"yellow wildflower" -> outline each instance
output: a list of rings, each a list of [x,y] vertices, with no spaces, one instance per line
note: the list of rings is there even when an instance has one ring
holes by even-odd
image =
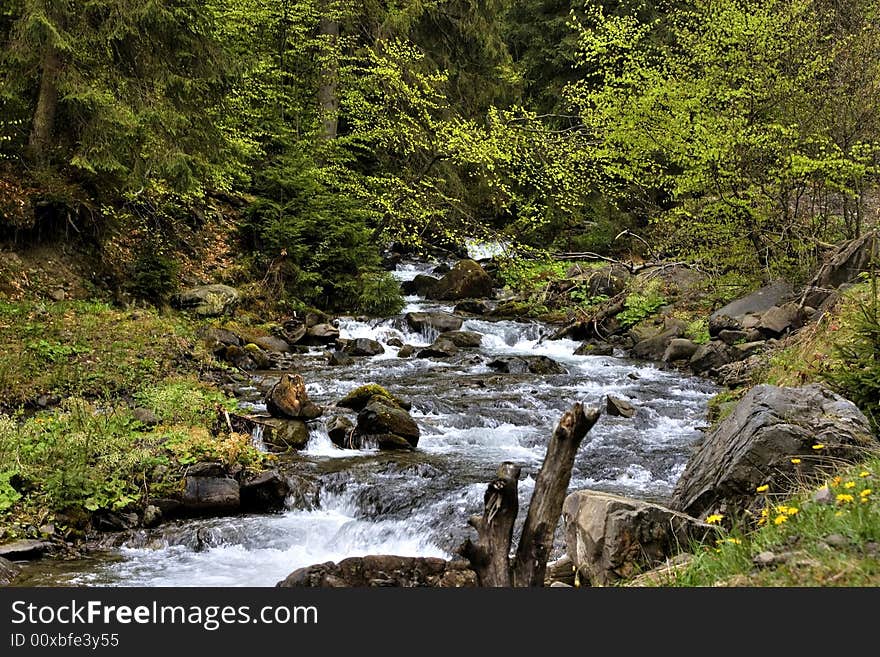
[[[788,520],[788,516],[783,514],[779,514],[774,520],[775,525],[779,525],[787,521]]]
[[[863,471],[859,473],[859,476],[863,478],[869,477],[871,473],[867,471]]]
[[[798,513],[799,509],[796,507],[788,507],[787,512],[790,515],[794,515]]]
[[[709,515],[706,519],[705,522],[709,524],[719,524],[724,516],[718,513]]]
[[[843,503],[848,503],[853,501],[854,499],[853,495],[847,494],[838,494],[836,497],[837,501]]]
[[[791,463],[796,465],[801,463],[801,459],[799,458],[792,458],[791,461]]]
[[[844,488],[849,489],[855,487],[855,482],[849,481],[845,483],[844,484]]]
[[[860,496],[863,498],[866,498],[871,495],[872,491],[872,489],[865,489],[860,492]]]
[[[840,484],[842,480],[840,476],[835,476],[831,481],[831,486],[836,486]]]
[[[763,508],[761,511],[761,516],[762,518],[766,518],[769,514],[769,509],[767,508]]]
[[[837,517],[840,517],[844,515],[842,511],[839,511],[835,513],[836,518]]]
[[[812,449],[816,450],[820,450],[825,448],[825,445],[821,443],[819,443],[812,446]]]
[[[729,543],[737,545],[741,544],[742,542],[740,539],[736,538],[728,538],[724,540],[728,543]]]
[[[769,485],[765,484],[760,486],[756,487],[756,492],[760,493],[767,492],[769,489]]]

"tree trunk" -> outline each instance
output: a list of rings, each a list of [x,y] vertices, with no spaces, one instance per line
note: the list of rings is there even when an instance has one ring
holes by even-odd
[[[482,516],[473,516],[468,523],[477,530],[478,540],[475,545],[469,539],[458,549],[461,555],[470,561],[472,569],[477,573],[480,586],[487,587],[507,587],[511,586],[510,549],[514,524],[518,513],[518,479],[521,468],[512,463],[505,462],[498,468],[497,477],[489,485],[484,497],[484,511]]]
[[[547,560],[552,547],[554,535],[563,507],[577,450],[587,433],[599,419],[600,411],[594,407],[585,411],[580,403],[575,403],[560,421],[550,441],[546,455],[537,479],[518,547],[513,567],[512,582],[515,587],[543,586]]]
[[[322,17],[319,26],[319,34],[324,40],[322,55],[323,63],[320,75],[320,84],[318,92],[318,99],[320,107],[322,126],[322,138],[329,139],[336,139],[338,128],[338,116],[339,102],[337,90],[338,82],[338,70],[337,49],[339,33],[339,22],[328,17]]]
[[[29,148],[34,159],[38,161],[44,161],[51,146],[58,101],[57,77],[61,66],[60,58],[54,46],[48,45],[44,54],[42,64],[41,81],[37,105],[33,119],[32,130],[29,137]]]

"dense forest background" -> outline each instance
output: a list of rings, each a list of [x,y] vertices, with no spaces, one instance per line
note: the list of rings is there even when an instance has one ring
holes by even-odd
[[[781,276],[797,282],[807,276],[830,245],[858,235],[873,221],[880,150],[880,4],[874,0],[693,0],[689,2],[562,2],[558,0],[206,0],[1,0],[0,5],[0,233],[5,237],[62,230],[100,250],[121,234],[135,246],[122,260],[127,288],[135,295],[160,301],[176,286],[175,248],[214,213],[234,212],[240,275],[271,282],[286,304],[382,313],[399,305],[397,283],[381,268],[381,251],[391,241],[411,250],[429,246],[460,252],[466,237],[500,239],[519,257],[573,252],[684,260],[721,280],[731,294]]]

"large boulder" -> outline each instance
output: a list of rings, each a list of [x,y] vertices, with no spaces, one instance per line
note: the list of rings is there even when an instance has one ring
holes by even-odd
[[[310,345],[327,345],[334,344],[340,336],[340,332],[338,328],[328,323],[320,323],[307,328],[304,334],[299,340],[299,344]]]
[[[52,544],[46,541],[30,539],[22,539],[0,545],[0,557],[10,560],[32,560],[41,558],[46,553],[52,550]]]
[[[763,335],[767,337],[777,337],[795,330],[803,326],[805,319],[805,314],[798,304],[793,302],[789,302],[778,306],[774,306],[763,313],[755,328]]]
[[[272,470],[268,470],[243,479],[240,485],[240,502],[243,510],[260,512],[279,511],[284,508],[286,499],[291,490],[290,486],[286,479],[277,472]]]
[[[418,274],[412,280],[401,283],[401,292],[405,295],[413,295],[427,297],[433,290],[438,283],[439,279],[435,277],[422,274]]]
[[[187,476],[184,480],[184,490],[181,501],[185,510],[200,513],[234,513],[240,509],[240,489],[238,481],[227,477]]]
[[[204,317],[216,317],[233,313],[240,300],[240,294],[235,288],[220,284],[213,284],[190,288],[172,296],[172,305],[180,309],[185,310]]]
[[[271,368],[272,363],[270,358],[260,347],[252,343],[242,346],[230,345],[218,347],[214,352],[216,357],[242,370],[248,371],[257,370],[265,370]]]
[[[698,344],[689,339],[683,338],[673,338],[668,344],[663,354],[662,360],[665,362],[689,361],[699,348]]]
[[[0,557],[0,586],[8,586],[20,574],[21,570],[17,565],[2,557]]]
[[[568,373],[567,368],[560,363],[546,356],[538,355],[540,356],[520,356],[500,357],[488,363],[488,367],[494,370],[505,373],[514,374],[524,374],[529,373],[541,375],[547,375],[564,374]]]
[[[773,307],[781,305],[794,298],[795,292],[791,285],[784,281],[780,280],[739,299],[735,300],[712,313],[709,319],[709,330],[712,337],[716,336],[723,330],[740,330],[748,327],[747,317],[751,316],[757,318]]]
[[[352,356],[373,356],[385,353],[385,349],[378,341],[367,338],[357,338],[344,345],[343,352]]]
[[[438,587],[442,588],[477,587],[477,576],[466,561],[449,562],[438,558],[370,555],[362,557],[350,557],[338,563],[329,562],[298,569],[275,586],[283,588],[304,587]]]
[[[384,397],[376,396],[358,414],[354,441],[364,444],[374,440],[381,449],[409,449],[417,446],[420,435],[419,427],[408,412]]]
[[[482,334],[476,332],[475,331],[449,331],[442,334],[437,338],[450,342],[460,348],[476,348],[480,346],[482,342]]]
[[[680,337],[683,333],[683,329],[679,325],[674,325],[653,336],[639,340],[634,346],[631,351],[631,355],[635,358],[652,361],[658,361],[662,360],[670,343],[675,339]]]
[[[608,585],[650,569],[682,551],[694,541],[702,541],[709,534],[715,531],[713,527],[694,518],[653,503],[626,498],[602,492],[585,490],[572,493],[565,498],[562,517],[564,526],[566,550],[582,582],[591,585]]]
[[[266,447],[275,452],[286,452],[292,450],[301,450],[307,447],[310,437],[309,425],[303,419],[279,418],[260,418],[259,423],[263,428],[262,440]]]
[[[458,300],[491,296],[493,289],[493,280],[476,261],[466,259],[459,262],[427,291],[427,298],[442,300]]]
[[[358,387],[353,390],[335,404],[337,407],[346,408],[356,411],[360,411],[364,409],[369,402],[375,397],[381,397],[387,399],[391,404],[396,405],[405,410],[411,410],[411,403],[402,399],[391,393],[383,387],[374,383],[370,383]]]
[[[767,485],[773,495],[791,494],[807,478],[819,474],[833,463],[857,460],[869,448],[878,446],[867,420],[854,404],[818,384],[803,387],[785,388],[768,385],[756,385],[739,401],[732,414],[701,442],[691,457],[673,492],[670,507],[693,516],[719,511],[733,512],[738,509],[757,509],[760,505],[756,487]],[[800,463],[792,465],[791,458],[800,458]]]
[[[284,373],[280,379],[269,391],[266,396],[265,401],[269,413],[275,417],[309,420],[319,417],[322,413],[321,408],[309,400],[304,381],[301,375]]]
[[[343,448],[350,448],[352,445],[352,439],[355,426],[353,422],[346,417],[340,415],[328,419],[325,425],[329,437],[332,443]]]
[[[734,347],[730,346],[719,340],[714,340],[703,345],[699,345],[689,360],[689,365],[692,371],[697,374],[712,374],[722,367],[730,363],[741,359],[741,352]]]
[[[460,350],[458,346],[452,341],[446,338],[444,333],[429,346],[420,350],[417,354],[417,358],[449,358],[458,354]]]
[[[430,330],[434,330],[440,333],[450,331],[456,331],[460,329],[464,320],[460,317],[449,313],[441,312],[412,312],[405,315],[405,320],[411,329],[417,332],[424,333]]]

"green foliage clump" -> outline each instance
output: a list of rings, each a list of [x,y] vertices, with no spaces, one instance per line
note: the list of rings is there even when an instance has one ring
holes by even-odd
[[[624,304],[624,310],[616,316],[623,327],[633,326],[654,314],[658,309],[667,303],[667,299],[662,293],[660,280],[651,280],[642,291],[632,292],[625,297]]]
[[[868,417],[876,430],[880,428],[880,300],[878,294],[876,277],[872,277],[870,297],[860,303],[853,322],[853,332],[848,340],[837,341],[833,346],[833,353],[838,362],[825,373],[825,377],[841,395],[855,403]]]
[[[160,304],[166,302],[176,287],[179,267],[176,261],[171,257],[154,248],[146,247],[138,256],[133,264],[126,283],[127,290],[137,298],[145,299]]]
[[[395,315],[403,309],[405,303],[401,294],[400,283],[389,272],[381,271],[364,273],[358,280],[360,290],[354,308],[369,315],[380,316],[388,316]]]

